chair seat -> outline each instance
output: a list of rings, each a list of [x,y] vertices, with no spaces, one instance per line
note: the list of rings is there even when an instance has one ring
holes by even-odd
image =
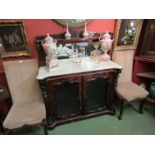
[[[35,101],[37,102],[33,102],[33,104],[28,103],[24,103],[21,105],[16,105],[16,104],[12,106],[3,124],[4,128],[8,129],[12,129],[19,128],[25,125],[32,125],[41,123],[42,121],[45,117],[45,107],[42,101]]]
[[[116,89],[117,95],[122,99],[124,99],[128,101],[128,102],[133,101],[138,99],[142,99],[147,97],[149,93],[145,89],[140,86],[137,85],[137,84],[130,82],[121,82],[123,83],[119,83]]]

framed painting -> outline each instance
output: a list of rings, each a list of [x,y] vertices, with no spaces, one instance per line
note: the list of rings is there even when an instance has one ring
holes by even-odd
[[[14,57],[25,56],[29,56],[31,55],[30,52],[28,45],[25,31],[24,27],[23,22],[19,21],[15,22],[0,22],[0,49],[1,57],[3,58]]]
[[[114,37],[115,41],[114,39],[114,45],[113,49],[114,51],[119,50],[127,50],[136,49],[140,33],[143,21],[144,20],[138,19],[118,19],[116,22],[115,32]]]
[[[86,21],[86,23],[88,23],[92,20],[90,19],[54,19],[56,22],[64,26],[66,26],[67,23],[69,27],[80,27],[84,25]]]

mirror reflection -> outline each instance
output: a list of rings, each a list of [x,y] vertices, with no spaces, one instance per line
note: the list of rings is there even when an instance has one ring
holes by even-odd
[[[137,20],[133,19],[129,19],[127,20],[121,20],[120,27],[119,35],[117,45],[131,45],[135,42],[134,41],[136,34]]]
[[[57,53],[58,59],[64,58],[65,56],[68,57],[66,56],[70,57],[74,57],[76,55],[79,57],[90,56],[91,52],[95,49],[94,47],[94,43],[96,42],[87,41],[87,42],[71,43],[63,45],[64,44],[59,44],[57,48]]]
[[[141,19],[117,19],[116,23],[115,32],[115,37],[113,49],[114,51],[119,50],[123,50],[136,49],[138,40],[141,30],[142,24],[143,24],[143,20]]]

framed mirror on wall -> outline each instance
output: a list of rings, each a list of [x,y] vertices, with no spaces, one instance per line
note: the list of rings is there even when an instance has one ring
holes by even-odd
[[[67,23],[69,27],[80,27],[84,25],[85,23],[89,24],[88,23],[93,20],[90,19],[55,19],[53,20],[60,24],[64,26],[66,26]]]
[[[114,40],[115,38],[113,49],[114,51],[119,50],[129,50],[136,49],[138,40],[140,33],[143,21],[144,20],[138,19],[118,19],[116,22],[115,31]]]

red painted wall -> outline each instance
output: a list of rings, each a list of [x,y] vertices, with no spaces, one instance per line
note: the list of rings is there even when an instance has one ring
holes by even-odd
[[[42,35],[46,35],[47,33],[51,34],[55,34],[65,32],[65,27],[62,26],[58,24],[54,21],[50,19],[24,19],[8,20],[1,19],[0,22],[3,21],[23,21],[23,23],[24,23],[27,36],[28,44],[29,44],[32,55],[33,56],[27,58],[38,58],[38,55],[36,46],[34,42],[36,37],[37,36]],[[93,32],[103,32],[105,31],[114,32],[115,22],[115,20],[113,19],[95,19],[90,22],[87,27],[87,30]],[[7,86],[6,78],[4,73],[1,73],[4,69],[3,70],[3,65],[2,63],[5,59],[2,60],[0,57],[0,79],[0,83],[3,84]],[[17,58],[9,58],[9,60],[22,59],[21,57]],[[5,111],[6,111],[6,109],[2,109]],[[1,105],[2,107],[2,104]]]
[[[52,34],[60,33],[65,32],[65,27],[62,26],[58,24],[54,21],[50,19],[26,19],[20,20],[20,19],[18,20],[0,20],[1,21],[23,21],[23,23],[24,23],[27,36],[28,41],[32,55],[31,57],[33,58],[37,58],[37,56],[38,56],[36,47],[34,43],[36,35],[37,36],[42,35],[46,35],[47,33]],[[114,32],[115,20],[113,19],[95,19],[90,22],[87,27],[88,31],[97,32],[103,32],[105,31]],[[3,70],[2,60],[0,58],[0,70]],[[10,59],[14,59],[16,58],[12,58]]]

